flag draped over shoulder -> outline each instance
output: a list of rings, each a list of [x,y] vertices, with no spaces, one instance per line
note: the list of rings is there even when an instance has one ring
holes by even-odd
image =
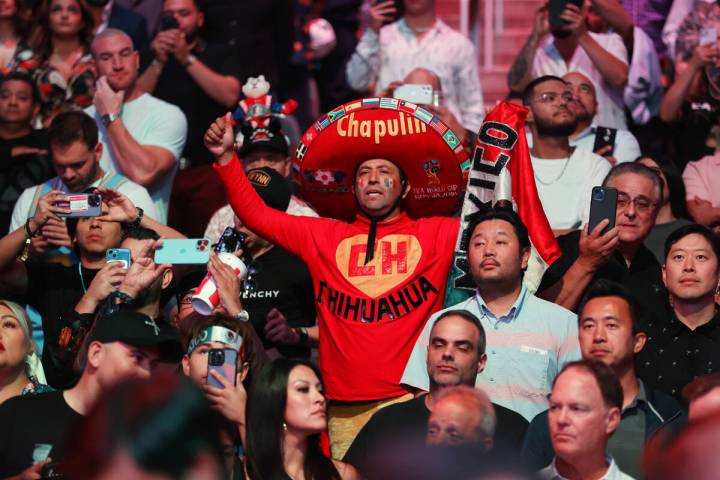
[[[532,165],[524,129],[525,122],[528,111],[524,107],[501,101],[487,116],[478,133],[464,202],[462,208],[460,229],[455,249],[453,265],[449,274],[444,302],[446,307],[456,304],[473,294],[475,285],[470,274],[466,254],[469,233],[466,229],[471,221],[499,202],[511,205],[516,210],[528,229],[533,249],[529,265],[524,280],[532,292],[536,289],[544,270],[560,256],[561,252],[545,214],[537,192]]]

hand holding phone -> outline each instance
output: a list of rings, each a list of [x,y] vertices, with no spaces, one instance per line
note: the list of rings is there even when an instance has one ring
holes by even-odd
[[[236,385],[237,369],[237,351],[230,348],[222,349],[210,349],[207,353],[208,362],[207,385],[223,390],[226,387],[210,373],[215,371],[232,385]]]
[[[602,156],[612,156],[614,152],[615,141],[618,129],[598,126],[595,130],[595,139],[593,147],[593,152],[598,153],[598,151],[603,150]]]
[[[71,218],[92,217],[100,216],[102,212],[102,200],[99,194],[68,194],[58,200],[55,204],[58,208],[69,210],[69,213],[58,213],[59,216]]]
[[[209,260],[210,249],[210,240],[202,238],[203,239],[164,239],[161,246],[155,250],[154,259],[155,263],[160,264],[207,264]]]
[[[119,248],[114,249],[108,249],[106,252],[106,263],[111,263],[115,262],[120,263],[125,270],[129,269],[131,261],[131,252],[129,249]]]
[[[615,188],[596,186],[592,188],[589,220],[588,233],[592,233],[602,220],[607,219],[608,223],[599,234],[603,235],[615,227],[617,203],[618,192]]]
[[[394,90],[393,97],[399,99],[414,103],[418,105],[431,105],[433,102],[433,87],[429,84],[403,84]]]

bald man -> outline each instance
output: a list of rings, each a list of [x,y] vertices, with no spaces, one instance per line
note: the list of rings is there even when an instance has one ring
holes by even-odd
[[[139,67],[139,56],[129,36],[120,30],[106,29],[95,37],[91,47],[98,74],[94,104],[85,111],[96,120],[103,146],[100,166],[106,171],[119,172],[137,183],[146,187],[154,202],[158,216],[157,220],[166,223],[169,199],[177,164],[186,141],[187,123],[185,116],[179,108],[143,92],[137,83]]]

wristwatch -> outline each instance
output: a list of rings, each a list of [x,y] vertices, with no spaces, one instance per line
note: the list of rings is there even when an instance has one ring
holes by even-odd
[[[238,320],[242,322],[248,322],[250,318],[250,317],[249,313],[245,310],[243,309],[233,316],[233,317]]]
[[[186,59],[187,60],[183,63],[183,67],[187,67],[186,68],[193,64],[197,59],[193,54],[189,54]]]
[[[144,214],[144,210],[140,207],[136,207],[137,213],[137,217],[127,224],[128,227],[135,228],[139,227],[142,221]]]
[[[120,118],[119,114],[115,113],[107,113],[109,114],[102,115],[101,119],[105,127],[108,127],[111,123]]]

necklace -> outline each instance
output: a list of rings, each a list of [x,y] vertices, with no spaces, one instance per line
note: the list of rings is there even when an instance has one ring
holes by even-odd
[[[535,171],[533,172],[535,178],[540,184],[548,186],[553,184],[559,180],[564,174],[569,164],[569,161],[572,155],[566,159],[565,164],[557,177],[548,182],[546,182],[541,179],[540,178]]]

